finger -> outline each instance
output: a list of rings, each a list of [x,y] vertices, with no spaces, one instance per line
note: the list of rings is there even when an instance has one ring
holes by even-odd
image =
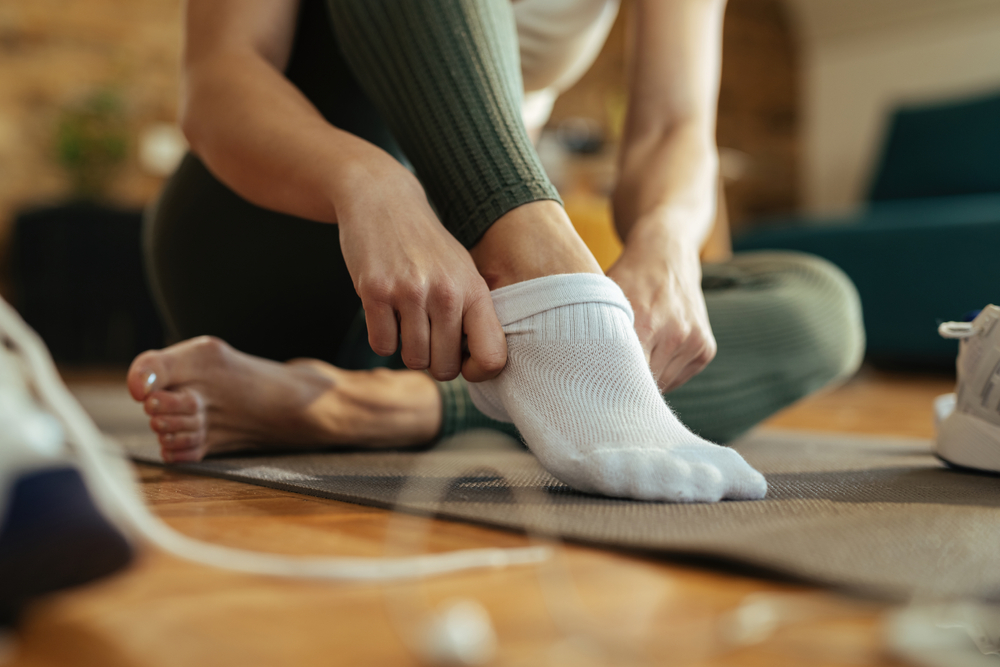
[[[446,381],[454,379],[461,370],[462,358],[462,312],[456,304],[450,303],[445,303],[432,310],[430,320],[430,359],[429,372],[436,379],[440,381]]]
[[[402,360],[407,367],[414,370],[423,370],[428,368],[430,361],[430,324],[427,313],[422,307],[411,304],[404,307],[405,309],[400,312],[400,335],[402,347]]]
[[[364,304],[365,314],[370,346],[379,356],[390,356],[397,350],[398,334],[398,322],[392,308],[387,304],[379,302]]]
[[[715,350],[714,346],[703,344],[698,346],[693,355],[690,351],[677,355],[669,361],[659,378],[658,384],[662,393],[666,393],[680,387],[704,369],[714,356]]]
[[[667,335],[662,335],[652,351],[650,358],[650,367],[656,378],[661,392],[673,386],[677,379],[688,365],[693,362],[700,350],[696,340],[692,338],[690,332]]]
[[[703,362],[692,362],[683,368],[675,375],[670,383],[665,386],[661,386],[661,393],[665,394],[679,388],[703,370],[707,364]]]
[[[495,378],[503,369],[507,360],[507,348],[506,339],[489,295],[485,294],[468,305],[463,317],[463,330],[467,337],[469,356],[462,365],[462,374],[468,382],[477,382]]]

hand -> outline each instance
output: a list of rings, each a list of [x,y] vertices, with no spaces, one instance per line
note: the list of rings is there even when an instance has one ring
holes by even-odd
[[[455,378],[460,371],[470,383],[496,377],[506,364],[506,339],[497,318],[487,286],[466,249],[444,228],[431,208],[417,179],[388,155],[368,156],[351,179],[341,180],[336,187],[345,194],[339,198],[337,210],[341,247],[348,269],[365,310],[371,348],[383,357],[394,353],[401,338],[403,361],[410,369],[428,369],[433,378],[443,381]],[[468,356],[463,360],[463,333],[467,338]]]
[[[607,273],[623,290],[632,305],[635,315],[635,328],[646,354],[648,362],[662,392],[667,392],[680,386],[701,371],[715,356],[717,347],[710,325],[701,286],[701,270],[697,250],[677,240],[655,225],[644,226],[637,224],[630,233],[622,255]]]

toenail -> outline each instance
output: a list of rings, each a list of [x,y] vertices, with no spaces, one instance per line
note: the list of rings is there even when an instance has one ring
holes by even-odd
[[[170,433],[168,434],[164,434],[162,437],[164,441],[170,443],[174,441],[174,434]]]
[[[154,398],[149,401],[148,405],[151,410],[158,410],[160,406],[160,402],[158,398]]]
[[[165,420],[158,418],[153,420],[153,424],[154,429],[159,430],[163,429],[165,425]]]
[[[146,375],[144,381],[144,393],[148,394],[156,380],[157,376],[155,372],[149,371]]]

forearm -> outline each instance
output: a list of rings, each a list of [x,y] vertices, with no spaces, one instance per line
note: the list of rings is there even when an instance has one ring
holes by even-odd
[[[711,231],[716,201],[718,155],[714,137],[721,61],[721,31],[725,0],[638,0],[635,5],[633,30],[635,49],[632,66],[630,101],[619,166],[619,179],[613,199],[616,227],[626,243],[636,225],[658,227],[661,233],[696,252]]]
[[[217,177],[246,199],[260,206],[309,219],[326,222],[337,222],[337,194],[374,153],[383,153],[375,146],[330,125],[298,90],[268,62],[252,53],[237,52],[208,57],[186,68],[182,125],[193,150]]]
[[[679,245],[698,251],[710,233],[715,214],[718,165],[718,153],[714,142],[697,122],[689,121],[671,129],[664,135],[632,142],[623,152],[618,183],[613,196],[614,219],[619,234],[626,242],[637,225],[655,226]]]
[[[394,172],[397,185],[411,175],[378,147],[330,125],[304,95],[282,74],[291,56],[299,7],[299,0],[189,0],[186,4],[181,123],[192,149],[218,178],[247,200],[263,207],[318,221],[333,222],[352,216],[343,212],[351,207],[353,198],[345,193],[357,192],[357,183],[373,184],[379,177],[370,171]]]

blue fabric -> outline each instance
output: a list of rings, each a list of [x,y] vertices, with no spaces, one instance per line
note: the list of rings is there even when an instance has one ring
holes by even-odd
[[[24,606],[34,598],[49,592],[84,583],[119,570],[131,561],[132,549],[128,542],[102,514],[93,502],[78,471],[70,467],[56,467],[32,472],[15,479],[9,488],[3,489],[9,496],[6,515],[0,518],[0,626],[13,624]]]
[[[897,110],[893,116],[868,198],[874,201],[1000,192],[1000,94],[980,98],[932,105],[905,107]]]
[[[850,215],[781,217],[757,221],[754,231],[734,239],[735,250],[785,249],[812,253],[835,263],[854,281],[861,297],[868,342],[868,355],[871,359],[936,365],[953,364],[958,344],[940,338],[936,332],[938,322],[962,319],[964,313],[1000,299],[1000,94],[969,101],[899,109],[893,116],[866,207]]]
[[[854,282],[861,298],[870,359],[905,362],[917,361],[943,365],[953,364],[957,351],[957,342],[940,338],[935,330],[941,321],[960,320],[966,312],[1000,300],[1000,220],[999,216],[995,222],[952,223],[935,225],[919,222],[908,225],[900,220],[891,225],[873,225],[861,224],[764,230],[739,239],[734,244],[738,251],[766,249],[793,249],[823,257],[840,267]]]

